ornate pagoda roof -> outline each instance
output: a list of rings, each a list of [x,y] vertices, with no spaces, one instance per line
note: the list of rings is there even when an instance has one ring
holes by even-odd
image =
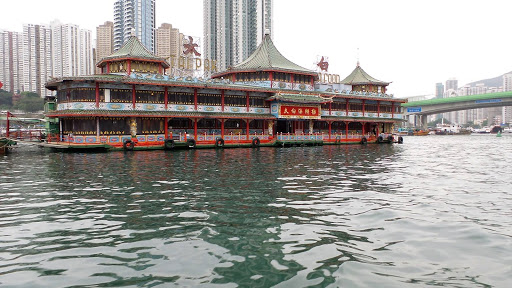
[[[278,71],[309,75],[318,75],[315,71],[310,70],[300,66],[292,62],[283,56],[275,46],[269,34],[266,34],[262,42],[252,54],[244,61],[225,71],[219,73],[213,77],[239,71],[241,72],[252,71]]]
[[[359,62],[358,62],[356,67],[352,72],[352,73],[345,78],[345,79],[340,82],[341,84],[354,85],[360,85],[369,84],[378,85],[382,85],[386,86],[390,84],[390,82],[385,82],[377,79],[371,76],[367,73],[360,67]]]
[[[165,59],[154,55],[144,46],[136,36],[131,36],[128,40],[120,49],[116,51],[112,54],[100,60],[97,65],[99,67],[105,62],[109,62],[113,60],[120,59],[127,59],[129,58],[143,60],[147,60],[151,62],[161,62],[165,68],[171,67],[170,66]]]

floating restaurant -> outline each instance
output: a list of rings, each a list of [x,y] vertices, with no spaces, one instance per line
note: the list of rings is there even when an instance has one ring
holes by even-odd
[[[253,54],[243,62],[224,71],[213,74],[209,79],[190,77],[175,77],[166,75],[165,70],[170,67],[168,62],[150,53],[136,37],[131,37],[122,48],[100,61],[97,65],[101,70],[101,74],[88,76],[53,78],[46,84],[46,88],[55,92],[55,96],[47,97],[45,107],[48,131],[45,145],[58,149],[113,149],[136,150],[216,147],[242,147],[341,144],[390,143],[402,141],[401,137],[392,135],[393,125],[404,120],[400,104],[406,101],[385,93],[389,82],[380,81],[367,74],[358,64],[351,74],[339,82],[346,88],[341,91],[328,85],[321,85],[317,72],[302,67],[288,60],[275,47],[269,35],[265,35],[264,39]]]

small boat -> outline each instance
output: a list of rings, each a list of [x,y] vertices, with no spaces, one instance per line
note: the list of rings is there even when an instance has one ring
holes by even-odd
[[[0,139],[0,155],[2,155],[8,153],[8,152],[11,147],[12,146],[17,144],[17,142],[13,140],[8,138],[3,137],[1,138]]]

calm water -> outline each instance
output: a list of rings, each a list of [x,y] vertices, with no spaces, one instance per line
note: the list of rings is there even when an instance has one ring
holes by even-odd
[[[403,145],[336,146],[182,151],[117,152],[92,154],[48,153],[36,147],[21,147],[8,156],[0,157],[0,286],[5,287],[312,287],[512,287],[512,136],[473,135],[469,136],[444,136],[406,137]]]

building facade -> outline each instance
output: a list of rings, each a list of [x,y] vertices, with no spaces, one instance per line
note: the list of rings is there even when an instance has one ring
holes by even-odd
[[[24,91],[28,91],[37,93],[42,97],[51,95],[51,92],[45,88],[45,82],[49,79],[53,72],[52,49],[52,32],[50,26],[44,25],[25,24],[23,28],[23,85]]]
[[[51,40],[52,46],[51,50],[52,54],[52,63],[53,69],[52,76],[55,77],[71,76],[88,75],[93,74],[93,63],[92,40],[91,31],[82,29],[78,25],[72,24],[63,24],[58,21],[51,22],[52,38]]]
[[[4,85],[2,89],[13,93],[17,93],[23,91],[23,40],[22,34],[17,32],[4,31],[0,31],[0,80]]]
[[[167,60],[167,61],[171,62],[171,57],[177,57],[182,55],[183,51],[182,52],[183,40],[183,36],[177,28],[173,28],[171,24],[164,23],[156,30],[156,55]]]
[[[273,18],[273,0],[204,0],[203,14],[204,50],[205,58],[209,59],[216,60],[219,70],[222,71],[243,61],[253,53],[261,42],[267,29],[272,36]]]
[[[137,37],[148,50],[154,53],[155,51],[155,32],[156,28],[155,21],[155,0],[116,0],[114,4],[114,51],[118,50],[132,35]]]
[[[95,63],[108,56],[111,55],[114,50],[114,26],[113,22],[107,21],[101,25],[96,28],[96,59]],[[96,73],[100,72],[98,68],[96,68]]]

